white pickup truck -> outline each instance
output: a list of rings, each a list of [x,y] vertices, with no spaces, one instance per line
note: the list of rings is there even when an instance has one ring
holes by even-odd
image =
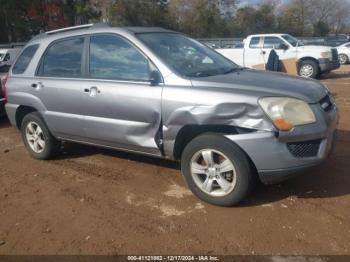
[[[15,60],[21,50],[21,48],[13,48],[9,49],[0,49],[0,72],[4,72],[3,71],[7,72],[7,71]]]
[[[245,39],[243,48],[239,48],[215,49],[220,53],[237,64],[244,67],[254,68],[258,65],[266,65],[271,50],[274,49],[278,55],[280,60],[295,59],[297,66],[297,72],[300,76],[314,78],[322,74],[327,73],[340,67],[337,50],[338,49],[325,46],[304,46],[302,43],[292,36],[287,34],[262,34],[260,35],[250,35]]]

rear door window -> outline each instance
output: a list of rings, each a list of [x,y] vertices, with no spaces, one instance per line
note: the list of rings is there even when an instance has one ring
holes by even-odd
[[[249,45],[250,48],[259,48],[260,38],[261,37],[252,37]]]
[[[69,77],[67,78],[81,77],[82,73],[82,62],[84,42],[84,37],[62,40],[61,40],[50,45],[45,54],[42,61],[39,71],[39,76],[54,77]]]
[[[37,43],[36,45],[32,45],[25,48],[18,58],[12,70],[12,73],[15,74],[23,74],[27,68],[29,64],[36,52],[39,46]]]

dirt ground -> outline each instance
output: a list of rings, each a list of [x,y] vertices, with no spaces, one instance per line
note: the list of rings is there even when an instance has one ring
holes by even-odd
[[[334,152],[323,165],[294,179],[278,185],[259,185],[250,197],[238,207],[225,208],[208,205],[198,200],[186,188],[177,165],[167,161],[78,145],[67,145],[64,153],[60,158],[50,161],[40,161],[30,158],[22,143],[19,132],[4,119],[0,120],[0,254],[207,254],[252,254],[287,255],[350,254],[350,66],[346,66],[323,79],[336,96],[340,113],[339,134]]]

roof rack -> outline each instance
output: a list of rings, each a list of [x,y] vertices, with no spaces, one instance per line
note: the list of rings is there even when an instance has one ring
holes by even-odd
[[[67,31],[76,30],[80,29],[89,28],[93,26],[93,24],[85,24],[87,25],[82,25],[70,27],[63,28],[55,30],[53,30],[46,32],[45,33],[49,35],[52,34],[54,34]]]
[[[98,23],[94,24],[92,23],[90,24],[80,25],[76,26],[68,27],[55,30],[50,30],[52,31],[45,32],[45,34],[49,35],[63,32],[75,30],[89,28],[93,28],[106,27],[109,25],[102,23]]]

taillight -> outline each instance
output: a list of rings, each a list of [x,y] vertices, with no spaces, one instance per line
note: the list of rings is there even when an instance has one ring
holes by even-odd
[[[8,100],[7,95],[7,89],[6,85],[8,76],[6,75],[5,77],[1,78],[1,85],[2,95],[5,100],[4,102],[7,103]]]

